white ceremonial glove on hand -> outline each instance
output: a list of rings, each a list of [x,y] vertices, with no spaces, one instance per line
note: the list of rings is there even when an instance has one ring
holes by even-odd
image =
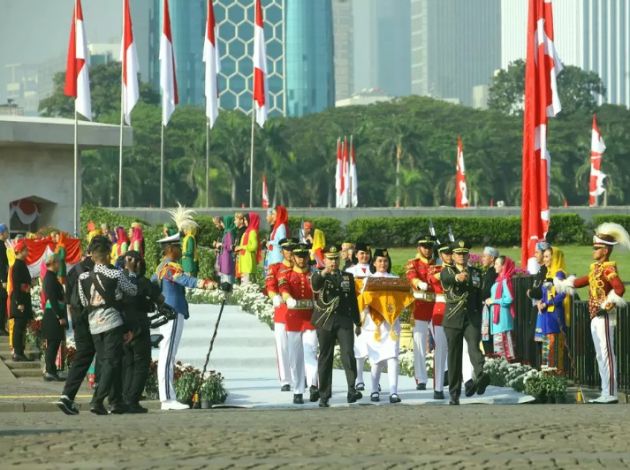
[[[420,280],[417,281],[416,286],[417,289],[425,291],[428,290],[428,284]]]
[[[274,308],[275,308],[279,307],[282,303],[282,297],[279,295],[275,295],[272,299],[272,304]]]
[[[297,302],[294,298],[290,297],[286,300],[286,304],[288,308],[292,309],[296,307],[297,306]]]

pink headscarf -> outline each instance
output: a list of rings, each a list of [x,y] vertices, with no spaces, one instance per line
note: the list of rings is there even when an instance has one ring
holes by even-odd
[[[503,269],[496,279],[497,287],[494,300],[500,300],[502,297],[503,285],[503,281],[505,281],[509,292],[513,300],[510,306],[510,312],[513,318],[515,317],[514,298],[514,290],[512,282],[512,278],[515,272],[516,267],[514,262],[510,257],[505,257]],[[500,311],[501,305],[497,302],[493,307],[493,323],[498,325],[500,317]]]

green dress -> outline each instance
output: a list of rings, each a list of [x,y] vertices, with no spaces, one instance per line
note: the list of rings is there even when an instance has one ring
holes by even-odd
[[[199,270],[197,254],[196,243],[194,236],[189,234],[184,237],[182,244],[182,255],[181,264],[183,269],[185,273],[192,275],[193,277],[197,277],[198,271]]]

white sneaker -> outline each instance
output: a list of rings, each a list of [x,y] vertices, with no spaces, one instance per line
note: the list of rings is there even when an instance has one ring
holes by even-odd
[[[185,410],[189,409],[189,405],[181,403],[175,400],[169,400],[161,403],[161,410]]]
[[[598,404],[611,404],[618,403],[618,399],[616,396],[606,395],[601,395],[601,396],[595,399],[589,400],[589,403]]]

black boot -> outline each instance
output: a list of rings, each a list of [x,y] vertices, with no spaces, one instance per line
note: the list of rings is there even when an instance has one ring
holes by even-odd
[[[301,394],[294,394],[293,399],[293,404],[304,404],[303,397],[303,395]]]
[[[318,388],[314,386],[311,386],[309,389],[309,401],[311,402],[315,402],[319,400],[320,396]]]

